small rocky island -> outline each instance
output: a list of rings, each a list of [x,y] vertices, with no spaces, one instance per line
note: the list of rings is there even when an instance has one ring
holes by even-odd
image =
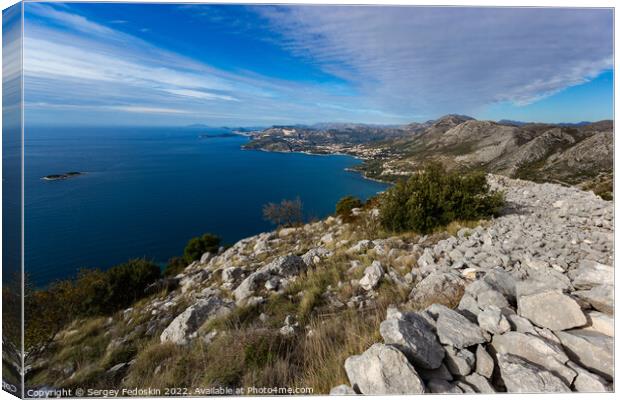
[[[83,175],[85,174],[82,172],[66,172],[68,173],[58,174],[54,174],[45,176],[40,179],[48,181],[65,180],[71,178],[72,178]]]

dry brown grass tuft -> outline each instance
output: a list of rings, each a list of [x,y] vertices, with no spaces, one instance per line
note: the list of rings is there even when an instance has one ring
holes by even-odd
[[[437,228],[434,232],[439,233],[445,232],[451,236],[455,236],[460,229],[465,228],[473,229],[479,226],[484,226],[487,222],[487,220],[483,220],[465,221],[457,220],[452,222],[444,227]]]
[[[354,310],[349,310],[327,317],[316,317],[310,324],[313,334],[305,338],[299,351],[304,355],[301,374],[294,381],[294,386],[301,387],[312,387],[315,393],[329,393],[330,388],[336,385],[348,382],[344,368],[344,362],[349,356],[361,353],[380,339],[377,328],[382,320],[382,313],[377,310],[365,312]]]

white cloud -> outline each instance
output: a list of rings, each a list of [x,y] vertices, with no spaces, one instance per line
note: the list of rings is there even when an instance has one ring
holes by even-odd
[[[154,107],[136,106],[109,106],[105,109],[116,110],[126,112],[145,114],[189,114],[188,110]]]
[[[362,94],[376,98],[375,104],[396,111],[440,109],[462,112],[490,103],[507,100],[519,104],[526,104],[557,92],[567,87],[585,82],[612,67],[612,40],[613,16],[610,10],[596,9],[488,8],[361,7],[255,7],[259,12],[271,21],[271,27],[281,33],[280,43],[284,48],[357,85]]]
[[[49,6],[37,8],[37,18],[44,18],[50,10],[54,23],[64,23],[65,29],[58,29],[38,19],[26,19],[26,37],[24,45],[26,94],[26,107],[35,108],[40,113],[48,109],[64,110],[81,109],[88,112],[89,119],[95,110],[150,114],[185,115],[198,120],[202,118],[216,118],[227,124],[235,124],[234,120],[245,121],[267,121],[274,124],[304,121],[309,115],[322,116],[331,120],[343,113],[334,110],[317,114],[316,99],[332,101],[332,88],[325,89],[319,85],[304,84],[262,76],[252,71],[239,70],[234,73],[220,70],[190,58],[155,47],[139,38],[118,32],[110,36],[115,39],[109,40],[98,34],[106,29],[91,21],[64,16],[69,10],[58,11]],[[67,121],[88,117],[81,113],[74,113],[64,117]]]
[[[165,89],[166,92],[183,97],[188,97],[197,99],[210,100],[240,101],[232,96],[222,95],[201,91],[185,89]]]
[[[59,10],[49,5],[38,3],[30,3],[27,8],[28,13],[35,15],[44,17],[49,20],[62,25],[70,27],[78,31],[91,35],[96,35],[107,38],[108,40],[113,38],[120,39],[126,38],[126,35],[100,24],[91,21],[80,15]]]
[[[271,123],[331,121],[408,122],[413,119],[425,119],[449,112],[469,113],[490,103],[507,101],[519,105],[531,103],[571,86],[586,82],[612,66],[612,14],[607,10],[585,9],[482,9],[471,8],[270,6],[250,7],[264,19],[256,20],[241,18],[235,29],[242,31],[252,28],[251,34],[278,45],[296,58],[343,79],[344,83],[303,82],[264,76],[248,70],[224,71],[192,58],[160,48],[140,38],[103,25],[75,13],[70,6],[29,3],[26,8],[25,47],[26,100],[29,106],[48,104],[72,106],[77,103],[89,108],[137,113],[229,119],[240,118]],[[233,15],[219,15],[215,6],[208,9],[209,22],[215,24],[221,18],[226,29]],[[118,21],[110,21],[109,25],[124,25]]]

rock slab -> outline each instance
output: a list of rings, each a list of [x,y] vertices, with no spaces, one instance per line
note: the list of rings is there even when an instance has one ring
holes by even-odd
[[[345,362],[345,370],[352,386],[355,391],[365,395],[394,394],[419,394],[425,392],[424,384],[414,368],[408,361],[404,354],[394,347],[378,343],[372,346],[362,354],[349,357]]]

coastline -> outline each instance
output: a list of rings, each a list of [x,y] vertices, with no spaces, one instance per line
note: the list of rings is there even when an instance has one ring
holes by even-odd
[[[370,160],[370,159],[360,157],[360,156],[352,154],[340,152],[326,153],[316,153],[309,151],[289,151],[267,150],[263,148],[255,148],[249,149],[242,146],[241,145],[241,149],[245,151],[259,151],[269,153],[294,154],[302,154],[314,156],[347,156],[363,162]],[[384,184],[393,185],[394,183],[389,181],[371,177],[367,176],[366,172],[358,170],[352,167],[347,167],[343,169],[348,172],[352,172],[358,174],[363,178],[367,180],[375,182]]]

